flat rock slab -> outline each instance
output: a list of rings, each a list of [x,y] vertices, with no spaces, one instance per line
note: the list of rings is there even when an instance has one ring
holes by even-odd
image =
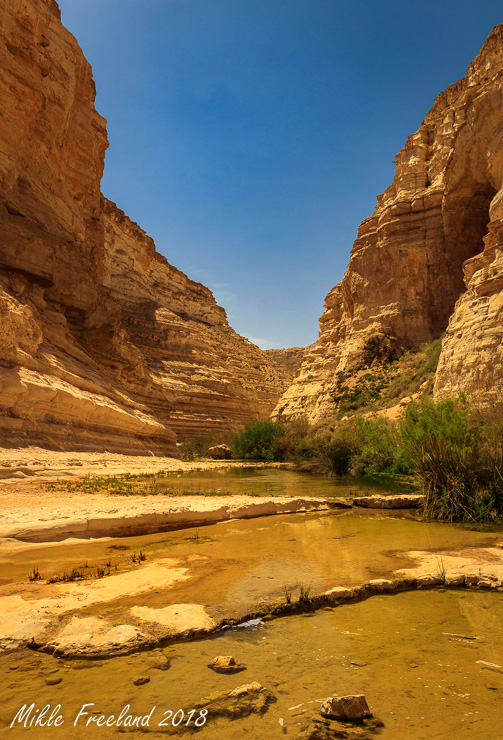
[[[352,508],[353,502],[352,498],[335,497],[327,500],[328,504],[330,508],[347,509]]]
[[[391,509],[414,508],[422,506],[424,502],[424,495],[416,494],[418,495],[395,495],[383,496],[377,495],[361,497],[356,497],[352,500],[354,505],[370,508],[383,509]]]
[[[15,508],[3,510],[0,525],[0,538],[34,542],[60,541],[72,537],[84,539],[108,536],[120,537],[160,532],[194,526],[201,526],[233,519],[243,519],[280,514],[299,513],[329,509],[327,498],[278,496],[258,499],[243,495],[228,497],[181,496],[171,498],[159,497],[130,496],[125,500],[111,496],[86,494],[81,496],[63,497],[54,505],[37,506],[32,498],[30,511]]]
[[[43,646],[45,650],[60,656],[76,657],[88,655],[113,653],[125,649],[129,650],[139,647],[144,641],[145,636],[138,628],[128,625],[110,625],[106,621],[93,617],[82,618],[75,617],[49,642]]]

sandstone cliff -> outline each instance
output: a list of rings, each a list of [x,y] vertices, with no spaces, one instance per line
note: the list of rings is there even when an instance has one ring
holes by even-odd
[[[503,397],[503,37],[503,24],[494,28],[466,76],[439,95],[417,132],[410,136],[397,158],[394,182],[377,200],[376,212],[360,225],[345,276],[327,295],[318,339],[306,355],[301,371],[276,408],[272,416],[294,417],[305,412],[313,422],[331,416],[336,410],[333,399],[338,373],[360,367],[371,344],[384,354],[417,347],[447,330],[434,386],[437,399],[462,391],[482,405]]]
[[[95,92],[91,69],[73,36],[61,25],[58,5],[52,0],[0,0],[0,263],[0,446],[35,444],[59,448],[176,454],[176,432],[182,438],[234,426],[256,416],[267,416],[287,382],[288,374],[228,326],[224,310],[217,306],[210,291],[187,278],[156,253],[154,243],[116,207],[101,197],[100,184],[107,141],[105,121],[94,109]]]
[[[287,368],[287,370],[291,373],[292,377],[296,375],[302,364],[305,354],[312,346],[306,347],[295,347],[283,349],[276,349],[264,350],[267,357],[277,363]]]

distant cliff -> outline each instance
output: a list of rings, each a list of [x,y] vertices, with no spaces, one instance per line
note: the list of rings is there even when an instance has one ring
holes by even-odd
[[[264,350],[267,357],[277,363],[287,368],[291,374],[292,378],[296,375],[300,368],[305,355],[307,351],[311,347],[292,347],[294,348]]]
[[[289,381],[289,373],[229,327],[224,310],[217,306],[210,291],[181,273],[156,252],[153,241],[99,192],[107,140],[105,121],[94,109],[95,90],[90,67],[73,36],[62,25],[55,0],[0,0],[0,264],[0,446],[35,444],[65,449],[102,449],[125,452],[176,454],[176,440],[232,427],[258,416],[267,416]]]
[[[462,391],[478,403],[490,404],[503,395],[503,24],[494,28],[474,62],[468,68],[466,76],[439,95],[417,132],[410,136],[397,158],[394,182],[377,200],[376,212],[361,223],[344,279],[327,294],[317,342],[307,351],[299,374],[277,405],[273,417],[291,418],[306,412],[312,421],[319,421],[336,413],[333,397],[338,374],[360,367],[371,346],[376,354],[399,353],[405,348],[414,348],[446,332],[435,382],[435,397],[439,399]]]

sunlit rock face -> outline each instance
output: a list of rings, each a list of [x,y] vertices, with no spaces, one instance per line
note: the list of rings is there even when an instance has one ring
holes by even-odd
[[[210,291],[193,282],[157,254],[152,240],[99,192],[107,140],[105,121],[94,109],[95,91],[91,68],[73,36],[61,25],[59,8],[53,0],[0,0],[0,142],[0,406],[0,446],[35,444],[63,449],[97,449],[124,452],[176,454],[176,433],[180,439],[234,426],[257,416],[267,416],[287,383],[289,374],[229,327],[224,312],[215,302]]]
[[[287,368],[293,378],[299,371],[306,353],[311,347],[311,345],[307,347],[295,347],[283,349],[275,349],[263,350],[268,358]]]
[[[347,371],[362,364],[365,344],[374,336],[399,348],[415,348],[447,331],[434,386],[436,399],[462,391],[478,402],[487,404],[503,397],[503,190],[503,24],[495,27],[465,77],[440,94],[417,132],[410,136],[397,156],[394,182],[377,200],[375,213],[361,223],[344,279],[327,294],[318,340],[306,354],[300,373],[277,405],[272,416],[290,418],[306,412],[312,421],[320,421],[336,412],[332,396],[338,371]]]

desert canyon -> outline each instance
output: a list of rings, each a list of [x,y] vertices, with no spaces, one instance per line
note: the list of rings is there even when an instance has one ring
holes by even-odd
[[[184,444],[238,432],[255,420],[287,430],[299,423],[327,434],[345,423],[336,400],[342,381],[441,341],[440,357],[433,370],[431,403],[461,396],[479,409],[498,409],[503,394],[503,24],[495,26],[464,77],[440,93],[420,126],[397,155],[394,181],[377,200],[376,212],[361,223],[344,278],[327,295],[318,338],[311,346],[263,350],[233,330],[210,290],[169,263],[143,229],[100,191],[108,139],[105,119],[96,111],[93,73],[74,36],[64,27],[56,0],[0,0],[0,614],[0,670],[5,679],[0,728],[6,730],[31,691],[75,716],[83,695],[109,713],[134,703],[138,714],[166,704],[167,698],[203,720],[205,738],[294,736],[300,740],[343,738],[403,737],[440,737],[444,720],[451,736],[472,737],[495,736],[500,720],[494,696],[503,690],[503,548],[500,519],[486,506],[484,526],[461,526],[422,518],[421,509],[430,492],[397,467],[392,480],[369,468],[367,477],[312,474],[262,455],[269,463],[211,459],[195,453],[180,460]],[[357,718],[334,708],[343,689],[363,710]],[[59,738],[98,736],[98,725],[74,733],[68,721]],[[171,722],[166,734],[191,733],[190,721],[180,729]],[[362,692],[371,696],[377,717],[371,716]],[[396,413],[404,413],[404,398],[396,397]],[[27,728],[19,725],[10,733],[14,739]]]
[[[314,422],[333,414],[332,396],[337,372],[350,371],[361,364],[365,344],[371,339],[396,352],[418,347],[446,332],[435,380],[436,400],[462,392],[482,404],[491,404],[503,396],[503,271],[502,258],[503,232],[503,140],[502,121],[503,25],[494,27],[478,56],[468,67],[466,76],[441,92],[416,133],[410,135],[403,149],[397,155],[394,182],[377,200],[376,211],[360,225],[345,277],[327,294],[317,342],[307,352],[300,372],[278,403],[273,416],[290,418],[306,412]]]

